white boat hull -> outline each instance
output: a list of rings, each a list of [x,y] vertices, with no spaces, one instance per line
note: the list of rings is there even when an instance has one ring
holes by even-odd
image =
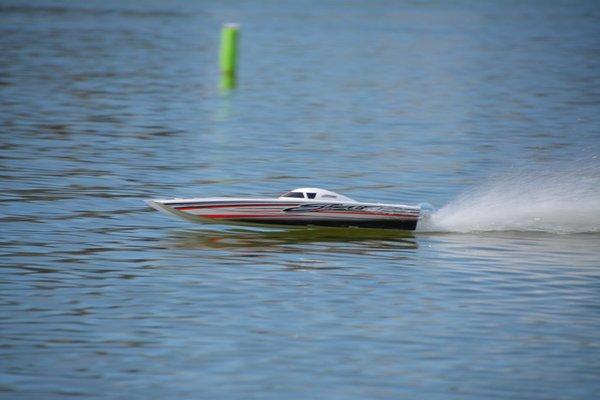
[[[390,204],[350,202],[334,202],[318,200],[300,199],[245,199],[223,198],[148,200],[148,204],[161,212],[196,222],[205,222],[234,224],[301,226],[354,227],[366,228],[415,230],[420,214],[420,207]]]

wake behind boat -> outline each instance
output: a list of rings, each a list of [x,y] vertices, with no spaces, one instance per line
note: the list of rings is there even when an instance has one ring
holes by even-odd
[[[323,226],[330,227],[348,227],[407,230],[415,230],[420,214],[420,207],[396,204],[367,203],[359,202],[331,191],[317,188],[299,188],[286,193],[277,198],[225,198],[155,199],[146,201],[150,206],[159,211],[195,222],[205,222],[241,225]]]

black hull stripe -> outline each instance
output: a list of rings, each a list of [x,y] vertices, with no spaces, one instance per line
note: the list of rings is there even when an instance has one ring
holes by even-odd
[[[265,225],[283,225],[306,226],[342,227],[356,227],[365,228],[386,229],[415,230],[417,225],[418,220],[413,220],[409,221],[405,220],[398,220],[390,221],[378,219],[376,220],[352,220],[352,221],[313,219],[291,220],[273,220],[253,218],[245,218],[241,219],[228,219],[226,223],[232,223],[236,222],[245,223],[249,223]]]

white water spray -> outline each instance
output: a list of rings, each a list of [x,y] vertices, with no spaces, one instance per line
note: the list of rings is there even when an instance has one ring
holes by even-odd
[[[421,221],[418,230],[423,231],[458,232],[485,231],[538,231],[560,233],[600,232],[600,168],[596,166],[588,166],[583,168],[546,171],[514,171],[508,174],[488,179],[486,183],[464,193],[437,211],[427,216]]]

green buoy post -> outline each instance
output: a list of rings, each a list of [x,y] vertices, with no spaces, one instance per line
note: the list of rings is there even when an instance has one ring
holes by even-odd
[[[220,85],[222,89],[232,89],[236,87],[237,81],[238,38],[239,36],[239,25],[234,23],[228,23],[223,25],[221,32],[220,63],[220,68],[221,76]]]

